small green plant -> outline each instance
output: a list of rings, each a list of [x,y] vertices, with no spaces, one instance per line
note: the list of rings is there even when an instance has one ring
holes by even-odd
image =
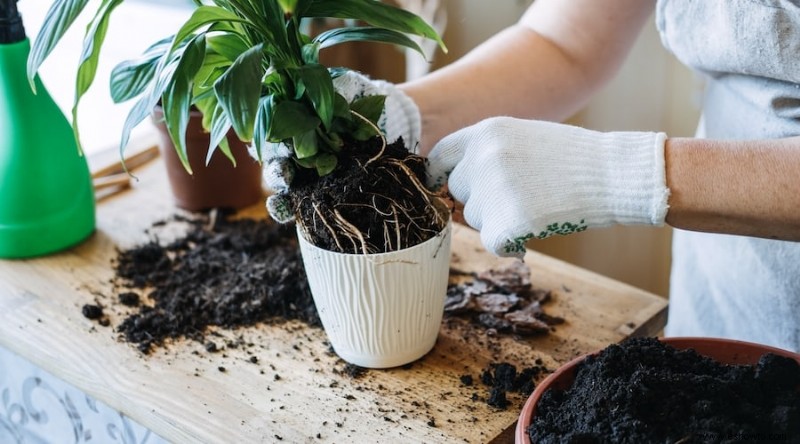
[[[111,74],[111,95],[116,103],[137,99],[122,129],[120,155],[128,142],[131,130],[144,120],[159,103],[163,106],[165,123],[185,168],[191,172],[186,153],[185,133],[191,108],[195,107],[203,113],[203,125],[211,134],[208,158],[219,148],[233,162],[225,137],[231,127],[242,141],[251,142],[260,157],[270,143],[282,142],[291,147],[293,159],[302,167],[313,168],[322,176],[334,170],[345,137],[357,140],[365,140],[376,135],[376,122],[382,111],[384,96],[367,96],[349,103],[334,90],[332,78],[341,73],[319,64],[319,51],[343,42],[368,41],[389,43],[421,50],[408,34],[434,39],[444,50],[444,45],[436,32],[419,17],[407,11],[373,0],[214,0],[206,3],[195,0],[197,6],[190,18],[174,34],[154,43],[139,59],[121,62]],[[101,0],[87,29],[76,79],[76,90],[72,113],[73,131],[80,147],[77,110],[79,102],[94,81],[101,49],[113,12],[124,0]],[[89,0],[56,0],[51,7],[32,49],[28,64],[28,77],[32,80],[39,67],[86,6]],[[350,19],[367,25],[331,29],[312,38],[303,32],[305,20],[316,18]]]

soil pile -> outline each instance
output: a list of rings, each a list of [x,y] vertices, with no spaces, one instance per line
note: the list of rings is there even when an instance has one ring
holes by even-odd
[[[228,328],[296,319],[318,327],[320,323],[306,278],[293,226],[282,226],[255,219],[232,219],[222,216],[216,217],[178,220],[190,224],[184,237],[165,244],[155,240],[135,248],[119,252],[115,266],[120,302],[128,306],[139,306],[138,311],[125,319],[118,328],[126,340],[136,344],[145,354],[168,338],[186,337],[202,341],[208,326]],[[153,303],[138,304],[139,299],[132,289],[140,292]]]
[[[573,386],[565,391],[551,390],[544,394],[528,432],[533,443],[658,443],[800,442],[800,366],[795,360],[766,353],[755,366],[725,365],[690,350],[677,350],[653,338],[639,338],[609,347],[597,355],[588,358],[579,366]]]

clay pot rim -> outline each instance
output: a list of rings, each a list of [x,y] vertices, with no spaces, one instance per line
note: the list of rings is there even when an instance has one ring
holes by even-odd
[[[734,348],[741,351],[745,350],[758,351],[759,355],[765,353],[771,353],[792,358],[800,362],[800,354],[771,346],[750,342],[730,339],[706,337],[670,337],[658,339],[662,342],[678,349],[699,348],[698,353],[707,356],[702,350],[708,347],[719,348],[719,347]],[[602,350],[598,350],[575,358],[560,367],[541,382],[525,402],[517,422],[515,433],[515,444],[532,444],[526,430],[534,416],[536,404],[546,390],[567,374],[573,371],[577,365],[589,356],[597,355]],[[733,363],[720,360],[724,363]]]

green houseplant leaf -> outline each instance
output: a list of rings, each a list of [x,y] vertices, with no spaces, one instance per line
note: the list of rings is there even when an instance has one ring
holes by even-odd
[[[387,43],[410,48],[422,53],[420,46],[406,35],[400,32],[386,29],[366,27],[351,27],[349,28],[338,28],[329,30],[322,33],[313,39],[313,42],[319,44],[318,49],[324,49],[342,43],[360,41],[368,41],[380,43]]]
[[[174,37],[170,36],[152,45],[137,59],[125,61],[117,65],[112,71],[110,78],[110,91],[112,99],[115,103],[121,103],[136,97],[142,94],[153,79],[157,71],[157,66],[161,57],[166,53],[173,38]]]
[[[300,72],[300,77],[306,88],[306,93],[313,105],[322,123],[326,129],[330,127],[333,116],[333,110],[334,92],[333,83],[330,75],[324,66],[317,64],[309,64],[302,66]]]
[[[226,137],[232,125],[227,115],[221,106],[217,105],[214,109],[211,121],[210,141],[206,158],[206,164],[210,163],[211,160],[218,147],[235,166],[236,161],[228,145]]]
[[[203,127],[212,134],[207,159],[219,148],[232,160],[225,135],[232,129],[240,140],[251,143],[259,158],[275,143],[284,143],[291,148],[298,165],[314,168],[321,174],[332,172],[346,137],[365,138],[376,136],[375,123],[382,112],[383,98],[362,99],[351,104],[334,91],[332,79],[342,72],[319,65],[319,51],[338,44],[357,41],[381,42],[421,50],[407,33],[433,39],[446,51],[438,34],[423,20],[411,13],[375,0],[196,0],[196,9],[174,34],[153,44],[137,59],[122,62],[115,67],[109,80],[114,102],[136,100],[125,121],[120,138],[121,157],[133,129],[149,116],[159,101],[164,109],[164,120],[185,168],[189,170],[185,139],[189,110],[193,106],[203,113]],[[85,34],[76,84],[76,94],[73,109],[73,129],[78,140],[77,111],[80,99],[93,82],[110,15],[124,0],[96,0],[100,3]],[[28,75],[32,79],[41,64],[86,6],[89,0],[55,0],[29,58]],[[348,26],[324,32],[314,38],[303,33],[303,21],[317,18],[343,19],[346,23],[359,22],[368,26]]]
[[[35,86],[33,80],[42,63],[57,45],[60,40],[75,20],[82,12],[89,0],[55,0],[46,14],[44,21],[32,46],[27,63],[27,73],[31,87],[35,92]]]
[[[261,66],[263,56],[262,51],[262,44],[258,44],[241,54],[224,74],[215,82],[214,87],[215,94],[219,103],[225,111],[229,118],[235,131],[242,141],[252,141],[254,124],[257,111],[261,87],[261,78],[263,73]]]
[[[100,50],[105,37],[111,12],[123,1],[121,0],[103,0],[92,21],[87,29],[77,75],[76,80],[76,87],[74,103],[72,109],[72,124],[74,133],[78,148],[82,151],[78,126],[78,107],[81,97],[86,93],[93,82],[96,74]]]
[[[321,122],[319,118],[315,115],[305,106],[298,102],[290,101],[283,101],[275,106],[272,110],[272,120],[271,118],[268,134],[268,140],[277,142],[285,140],[299,134],[303,134],[318,127]]]
[[[185,49],[182,56],[179,60],[171,81],[167,85],[162,97],[162,105],[164,112],[165,122],[174,145],[177,150],[180,159],[187,171],[191,172],[186,150],[186,129],[188,124],[194,78],[202,63],[205,53],[205,37],[201,35],[192,40]]]
[[[297,8],[298,13],[305,17],[312,17],[354,19],[365,22],[374,27],[387,29],[404,33],[419,35],[436,41],[442,49],[446,51],[446,47],[437,32],[418,16],[405,10],[375,0],[339,0],[328,2],[311,0],[300,2]]]

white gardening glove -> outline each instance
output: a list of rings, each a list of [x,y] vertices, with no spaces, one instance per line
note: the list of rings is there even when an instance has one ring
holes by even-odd
[[[557,123],[499,117],[486,120],[447,136],[435,146],[429,156],[428,183],[435,189],[447,182],[452,196],[464,204],[464,220],[480,232],[484,246],[496,255],[522,257],[525,252],[525,241],[535,238],[545,238],[555,234],[568,234],[617,223],[663,225],[666,216],[669,191],[666,186],[664,155],[665,134],[638,132],[599,132]]]
[[[372,80],[362,74],[351,70],[333,80],[334,89],[349,102],[365,96],[385,95],[384,111],[377,124],[390,144],[402,137],[407,150],[417,154],[421,129],[421,117],[417,106],[410,97],[397,88],[392,83],[380,80]],[[275,192],[267,199],[267,208],[272,218],[281,223],[290,222],[294,216],[289,207],[285,194],[294,177],[294,162],[289,158],[290,149],[283,144],[273,144],[272,151],[266,155],[263,171],[264,184]]]

